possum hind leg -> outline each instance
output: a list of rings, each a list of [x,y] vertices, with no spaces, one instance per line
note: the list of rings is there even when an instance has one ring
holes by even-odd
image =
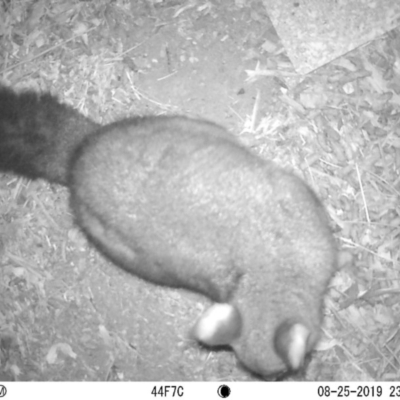
[[[79,225],[91,242],[106,256],[114,262],[124,268],[129,270],[136,263],[138,258],[135,251],[122,240],[114,230],[108,229],[101,219],[92,213],[90,209],[83,204],[81,204],[74,209]]]
[[[101,253],[118,266],[143,279],[159,285],[193,290],[203,294],[218,302],[226,301],[231,295],[240,276],[236,270],[222,265],[217,266],[213,264],[207,268],[203,265],[203,260],[194,254],[182,260],[179,255],[174,254],[173,248],[170,253],[164,249],[159,255],[155,246],[154,253],[143,247],[131,237],[127,237],[126,233],[109,224],[109,220],[94,212],[92,207],[86,205],[84,201],[76,197],[72,194],[72,208],[75,214],[77,223],[89,239]],[[211,267],[215,272],[212,276],[206,271]]]
[[[127,240],[120,232],[112,227],[99,216],[92,212],[91,208],[82,203],[77,206],[76,203],[74,209],[77,222],[80,227],[89,239],[101,253],[118,266],[144,279],[160,285],[175,286],[180,286],[174,277],[169,274],[167,270],[164,270],[160,264],[156,263],[143,251],[131,241]]]

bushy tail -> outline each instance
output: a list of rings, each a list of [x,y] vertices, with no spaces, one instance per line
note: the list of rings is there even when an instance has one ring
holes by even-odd
[[[70,157],[76,147],[86,136],[97,130],[100,126],[71,107],[60,103],[56,98],[49,94],[39,94],[29,91],[18,94],[6,87],[0,87],[0,171],[10,171],[32,179],[43,178],[51,182],[67,185],[67,180]]]

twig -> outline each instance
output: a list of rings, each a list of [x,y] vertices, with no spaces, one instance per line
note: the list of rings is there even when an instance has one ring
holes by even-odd
[[[19,66],[32,61],[40,57],[69,42],[77,38],[78,37],[88,33],[93,30],[97,28],[98,27],[92,27],[86,31],[75,35],[68,39],[51,47],[40,53],[35,55],[34,57],[27,59],[26,59],[8,67],[4,68],[0,73],[4,73]]]

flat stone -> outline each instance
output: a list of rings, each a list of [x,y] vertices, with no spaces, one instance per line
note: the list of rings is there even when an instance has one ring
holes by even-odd
[[[400,25],[400,0],[295,0],[287,1],[263,0],[264,5],[294,67],[299,74],[305,74],[362,45],[377,38],[386,32]]]

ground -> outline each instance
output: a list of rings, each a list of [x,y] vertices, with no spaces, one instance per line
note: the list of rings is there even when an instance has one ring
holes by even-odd
[[[4,5],[0,44],[2,83],[18,89],[28,88],[51,92],[101,124],[125,117],[149,114],[183,114],[209,119],[225,126],[244,143],[259,154],[293,170],[309,182],[327,207],[341,252],[341,267],[328,294],[323,338],[304,377],[313,380],[387,380],[399,378],[396,354],[400,337],[397,331],[399,245],[399,134],[398,130],[399,34],[395,31],[363,50],[358,50],[305,77],[296,76],[260,1],[232,2],[150,1],[82,2],[53,0],[48,2],[39,1],[29,8],[17,2]],[[0,176],[0,380],[42,380],[221,381],[260,379],[243,368],[230,350],[211,351],[200,347],[188,334],[195,320],[211,302],[205,297],[185,291],[155,286],[126,273],[108,262],[92,248],[75,225],[68,207],[68,190],[42,181],[33,182],[10,174]]]

